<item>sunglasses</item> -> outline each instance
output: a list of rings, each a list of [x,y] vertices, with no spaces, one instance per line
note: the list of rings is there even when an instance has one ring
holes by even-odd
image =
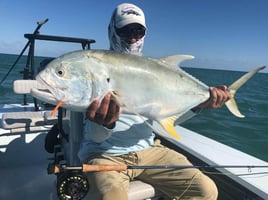
[[[116,32],[119,37],[124,38],[128,38],[126,39],[133,38],[141,38],[145,35],[146,29],[144,27],[134,28],[124,27],[120,29],[116,29]]]

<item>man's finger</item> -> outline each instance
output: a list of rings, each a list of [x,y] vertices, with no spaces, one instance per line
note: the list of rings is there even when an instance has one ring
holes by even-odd
[[[87,112],[86,113],[88,118],[92,120],[94,119],[99,106],[99,102],[100,104],[99,100],[94,100],[87,109]]]

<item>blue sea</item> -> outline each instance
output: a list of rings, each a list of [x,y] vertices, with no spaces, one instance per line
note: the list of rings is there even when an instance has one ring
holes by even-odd
[[[246,115],[246,118],[241,119],[233,116],[224,105],[221,109],[203,109],[200,114],[184,123],[183,126],[194,131],[223,143],[264,160],[268,162],[268,73],[258,73],[240,89],[236,95],[236,100],[242,114]],[[183,69],[208,85],[219,85],[224,84],[229,85],[246,72],[207,69],[195,68],[190,68],[184,67]],[[0,104],[7,103],[22,103],[23,99],[21,95],[14,94],[12,90],[12,82],[17,79],[21,79],[23,74],[19,73],[24,69],[27,57],[23,56],[0,87]],[[0,81],[3,79],[13,64],[17,57],[16,55],[0,54]],[[35,57],[35,63],[37,67],[40,62],[45,57]]]

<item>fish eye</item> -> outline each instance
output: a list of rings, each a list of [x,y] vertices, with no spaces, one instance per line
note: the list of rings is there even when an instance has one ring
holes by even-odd
[[[59,77],[63,77],[65,72],[64,73],[64,69],[62,67],[58,67],[57,69],[56,67],[56,73]]]

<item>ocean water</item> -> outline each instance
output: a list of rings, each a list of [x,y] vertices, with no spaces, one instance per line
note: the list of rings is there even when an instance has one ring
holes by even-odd
[[[185,127],[211,138],[235,148],[264,160],[268,161],[268,73],[258,73],[243,86],[236,94],[236,100],[239,108],[242,114],[246,115],[246,118],[241,119],[233,116],[224,105],[221,109],[203,109],[200,114],[182,124]],[[205,69],[189,68],[185,67],[183,69],[208,85],[214,86],[224,84],[229,85],[245,73],[243,72],[220,70]],[[23,99],[22,95],[17,95],[12,92],[12,84],[14,80],[23,78],[20,72],[24,69],[27,57],[23,56],[19,63],[14,68],[10,74],[0,87],[0,104],[7,103],[22,103]],[[0,54],[0,82],[18,57],[14,55]],[[35,65],[38,66],[41,61],[45,57],[35,57]]]
[[[238,90],[235,98],[240,111],[240,112],[246,116],[245,118],[238,118],[232,115],[224,105],[221,109],[203,109],[200,114],[184,123],[183,126],[192,130],[200,133],[215,140],[267,161],[268,161],[268,85],[268,73],[259,73],[254,76]],[[185,68],[185,70],[209,85],[219,85],[224,84],[229,85],[245,73],[244,72],[204,69],[197,69]]]

